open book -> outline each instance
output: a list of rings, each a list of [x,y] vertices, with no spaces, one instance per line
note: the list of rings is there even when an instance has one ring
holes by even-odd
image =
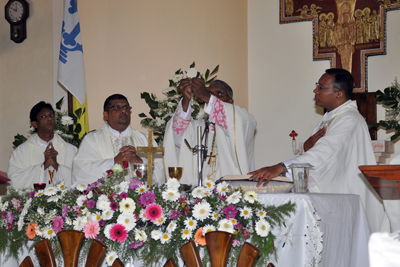
[[[247,180],[252,176],[250,175],[226,175],[219,180],[224,181],[243,181]],[[287,182],[289,182],[291,183],[293,181],[289,178],[284,176],[277,176],[279,177],[272,178],[271,182],[272,181]],[[258,179],[253,180],[256,181],[258,181]]]

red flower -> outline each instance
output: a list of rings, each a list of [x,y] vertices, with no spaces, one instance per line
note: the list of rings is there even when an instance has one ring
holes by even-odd
[[[141,178],[142,176],[142,175],[137,169],[136,172],[137,177]]]
[[[124,242],[127,238],[128,236],[128,232],[123,224],[116,224],[112,226],[110,230],[110,236],[113,241],[117,241],[120,243]]]
[[[128,161],[123,161],[123,168],[126,169],[127,169],[129,165]]]
[[[113,173],[113,171],[111,170],[107,170],[106,172],[108,176],[111,176]]]
[[[162,215],[162,207],[159,205],[154,203],[147,206],[145,212],[146,218],[153,222],[159,219]]]

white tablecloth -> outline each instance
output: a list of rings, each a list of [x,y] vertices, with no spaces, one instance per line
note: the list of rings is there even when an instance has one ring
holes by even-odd
[[[328,267],[332,266],[351,267],[368,267],[368,240],[370,235],[370,231],[364,210],[358,195],[330,194],[259,194],[259,201],[267,205],[282,205],[290,200],[296,203],[296,210],[295,214],[287,218],[283,227],[275,227],[273,233],[276,237],[275,246],[277,247],[278,261],[270,260],[278,267],[284,267],[288,266],[293,267],[313,266]],[[20,265],[13,260],[3,262],[4,256],[0,254],[1,267],[13,267]],[[131,264],[126,264],[126,267],[137,267],[143,265],[138,262]],[[22,261],[28,253],[25,249],[20,258]],[[31,251],[30,255],[33,256]]]

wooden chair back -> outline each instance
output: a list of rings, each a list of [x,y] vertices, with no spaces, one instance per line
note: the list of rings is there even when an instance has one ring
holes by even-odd
[[[251,244],[247,242],[246,241],[242,247],[242,248],[238,258],[237,267],[253,267],[257,259],[260,252],[256,247]]]
[[[114,261],[114,262],[112,266],[113,267],[125,267],[121,260],[118,258]]]
[[[269,267],[276,267],[271,263],[270,263],[266,266]]]
[[[163,267],[178,267],[173,258],[170,258]]]
[[[209,253],[212,267],[226,267],[228,258],[228,254],[230,250],[233,239],[233,235],[227,232],[219,231],[212,231],[205,235],[207,246]]]
[[[62,231],[57,234],[62,248],[63,253],[64,265],[66,267],[76,267],[78,266],[79,256],[83,240],[84,234],[83,232],[72,230],[64,230],[66,231]]]
[[[35,249],[37,253],[38,258],[42,267],[57,267],[53,251],[51,247],[50,241],[47,239],[45,239],[41,241],[35,246]]]
[[[99,241],[95,239],[92,242],[87,258],[86,264],[85,267],[100,267],[102,264],[105,257],[105,255],[107,248],[104,244]]]
[[[202,265],[200,257],[196,246],[194,241],[192,240],[184,244],[180,249],[180,251],[185,262],[187,267],[202,267]]]
[[[20,267],[34,267],[34,265],[30,257],[31,256],[29,256],[25,257],[25,258],[19,266]]]

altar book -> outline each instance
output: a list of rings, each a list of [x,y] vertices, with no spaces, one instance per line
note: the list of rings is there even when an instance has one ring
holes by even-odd
[[[248,179],[252,176],[250,175],[227,175],[218,180],[217,183],[223,181],[227,182],[233,187],[241,187],[245,191],[253,191],[259,193],[288,193],[293,187],[293,183],[291,179],[287,177],[281,176],[275,177],[264,187],[262,183],[259,187],[257,187],[258,179],[252,180],[252,181]]]
[[[220,179],[223,181],[249,181],[249,178],[253,175],[227,175],[223,177]],[[283,176],[277,176],[279,177],[272,178],[271,181],[286,182],[293,183],[293,182],[290,178]],[[258,179],[253,180],[258,182]]]

